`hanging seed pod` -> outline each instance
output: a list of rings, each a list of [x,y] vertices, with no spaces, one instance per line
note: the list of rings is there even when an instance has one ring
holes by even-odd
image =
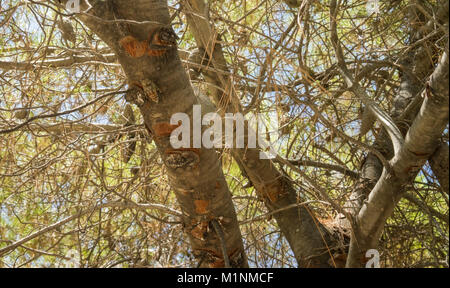
[[[61,31],[62,37],[64,40],[69,42],[74,43],[76,42],[76,35],[73,27],[69,19],[65,19],[61,17],[61,19],[57,21],[57,26],[60,31]]]
[[[302,1],[303,0],[284,0],[285,3],[291,8],[297,8],[301,5]]]
[[[122,153],[122,159],[124,163],[128,163],[134,154],[136,150],[137,142],[135,138],[135,133],[132,133],[132,136],[129,137],[129,142],[128,140],[126,144],[124,148],[123,146]]]
[[[125,119],[126,126],[127,125],[131,125],[135,123],[136,122],[135,118],[134,113],[130,104],[126,104],[124,111],[123,116]]]
[[[374,125],[376,120],[376,116],[367,108],[369,107],[365,107],[361,117],[361,121],[362,121],[359,134],[361,135],[359,136],[364,136],[364,135],[371,130]]]
[[[27,109],[22,109],[20,110],[15,112],[14,117],[18,120],[22,120],[27,118],[29,114],[29,110]]]

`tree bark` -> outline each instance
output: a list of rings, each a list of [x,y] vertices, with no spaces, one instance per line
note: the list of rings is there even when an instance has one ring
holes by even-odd
[[[158,99],[152,99],[145,90],[139,92],[143,97],[137,103],[143,116],[146,127],[153,136],[158,150],[164,162],[171,186],[175,193],[183,213],[184,228],[190,240],[193,254],[199,261],[200,267],[224,267],[227,257],[232,267],[248,267],[236,214],[217,154],[214,149],[188,149],[182,150],[172,149],[169,139],[170,134],[167,130],[172,115],[179,112],[188,114],[192,123],[193,105],[198,103],[187,75],[178,56],[176,49],[169,50],[164,57],[152,56],[132,57],[119,43],[125,36],[131,36],[142,41],[147,40],[151,31],[157,27],[168,27],[170,19],[166,0],[135,0],[132,5],[126,0],[90,1],[92,8],[87,12],[77,16],[114,51],[128,79],[131,89],[140,90],[132,85],[140,85],[144,88],[150,82]],[[223,233],[218,233],[213,227],[213,222],[219,226]],[[82,11],[88,9],[86,2],[82,1]]]
[[[433,70],[433,64],[428,55],[426,44],[417,45],[402,59],[402,66],[406,67],[410,70],[402,75],[400,88],[397,96],[394,100],[393,111],[392,109],[391,114],[403,135],[407,133],[410,126],[419,111],[422,102],[420,92],[424,88],[424,84]],[[361,208],[371,193],[373,193],[375,185],[378,183],[383,172],[383,166],[381,162],[373,153],[369,153],[362,164],[360,174],[361,176],[354,188],[349,199],[345,205],[351,214],[357,216]],[[433,26],[435,20],[431,20],[424,25],[420,24],[424,22],[423,15],[417,11],[415,6],[411,4],[408,14],[408,24],[410,27],[410,40],[412,45],[426,35]],[[391,159],[394,155],[392,144],[386,132],[383,130],[374,142],[373,147],[379,151],[387,159]],[[353,251],[347,262],[348,267],[361,267],[364,263],[364,249],[360,249],[358,254]],[[445,177],[441,171],[445,171],[445,165],[443,161],[437,160],[437,153],[434,153],[435,164],[432,168],[434,173],[445,186],[445,178],[448,182],[448,175]],[[444,0],[441,4],[444,8],[436,13],[436,20],[440,22],[448,22],[448,0]],[[359,235],[353,235],[351,247],[355,248],[355,243],[362,244],[357,240]],[[347,220],[343,220],[345,226],[350,226]],[[440,169],[439,164],[444,165],[444,169]],[[373,235],[377,242],[379,236]],[[445,149],[442,153],[445,155]]]
[[[429,83],[432,93],[423,93],[424,101],[419,113],[415,119],[405,138],[405,142],[401,149],[390,162],[391,166],[390,172],[384,169],[380,179],[370,193],[368,200],[364,204],[355,219],[357,229],[353,232],[346,267],[362,267],[361,259],[367,250],[376,248],[386,220],[392,213],[396,205],[406,191],[407,184],[412,181],[426,161],[434,152],[438,145],[438,141],[447,125],[449,117],[449,79],[449,63],[447,51],[445,52],[439,64],[431,76]]]
[[[436,150],[434,154],[430,157],[429,162],[433,172],[436,176],[442,189],[445,193],[449,194],[449,144],[442,142]]]
[[[327,229],[318,221],[313,212],[307,205],[285,210],[281,209],[289,206],[294,207],[296,203],[302,202],[293,186],[291,180],[280,173],[271,160],[260,159],[258,149],[246,148],[248,149],[231,149],[231,153],[245,176],[246,174],[258,193],[259,198],[263,200],[269,212],[283,210],[273,215],[280,229],[287,240],[295,256],[299,267],[333,267],[332,253],[336,243]],[[227,65],[221,47],[217,42],[215,29],[210,23],[206,14],[206,6],[203,0],[187,0],[185,11],[188,20],[188,24],[199,48],[206,52],[206,61],[214,68],[224,71],[228,71]],[[236,94],[233,90],[232,80],[225,75],[207,72],[205,78],[211,85],[211,95],[215,103],[222,112],[234,113],[244,111]],[[218,89],[213,87],[222,87]]]

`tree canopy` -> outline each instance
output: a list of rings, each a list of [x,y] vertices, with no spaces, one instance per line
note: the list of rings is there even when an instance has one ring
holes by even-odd
[[[448,267],[449,223],[449,175],[448,0],[350,0],[303,1],[249,0],[210,1],[200,0],[101,0],[81,1],[81,11],[66,10],[67,1],[0,0],[0,267],[365,267],[367,250],[377,249],[381,267]],[[278,131],[265,130],[264,138],[277,141],[275,159],[258,159],[259,150],[234,148],[177,150],[169,147],[168,136],[173,129],[168,120],[176,111],[189,113],[196,102],[217,113],[260,114],[267,123],[278,122]],[[152,43],[148,35],[176,37],[177,48]]]

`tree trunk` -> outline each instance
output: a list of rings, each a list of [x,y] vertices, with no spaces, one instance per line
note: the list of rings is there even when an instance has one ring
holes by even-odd
[[[438,140],[448,123],[449,109],[448,84],[449,65],[447,52],[445,52],[439,64],[429,80],[432,94],[422,93],[425,100],[419,112],[407,134],[405,142],[401,149],[390,162],[391,166],[391,171],[384,170],[380,178],[356,217],[356,229],[352,238],[346,267],[358,267],[362,266],[361,259],[367,250],[376,248],[386,220],[392,213],[395,206],[404,194],[406,185],[412,181],[426,161],[434,152],[438,146]]]
[[[282,211],[274,214],[273,216],[290,246],[300,267],[332,267],[334,262],[331,260],[332,250],[336,244],[328,230],[324,228],[314,215],[313,211],[305,205],[282,210],[286,207],[292,207],[301,202],[291,180],[280,173],[271,160],[260,159],[258,149],[246,148],[248,149],[232,149],[231,153],[242,171],[249,179],[256,189],[258,197],[263,200],[269,212],[281,209]],[[214,68],[223,71],[228,71],[227,65],[220,44],[216,42],[217,33],[207,19],[205,2],[201,0],[187,0],[185,10],[190,30],[194,36],[198,47],[207,54],[205,62]],[[224,74],[207,72],[203,74],[211,86],[211,95],[218,108],[229,113],[243,112],[239,99],[232,89],[232,80]],[[213,87],[221,87],[221,90]]]
[[[393,110],[391,114],[403,135],[406,135],[410,126],[416,117],[422,104],[420,92],[424,87],[424,84],[433,70],[433,64],[429,59],[425,44],[411,49],[402,62],[402,66],[410,70],[403,73],[400,88],[397,96],[394,100]],[[383,166],[381,162],[373,153],[369,153],[361,166],[360,178],[353,190],[349,199],[345,205],[350,213],[358,219],[358,214],[364,203],[375,190],[375,186],[379,184],[381,176],[388,177],[383,170]],[[348,267],[363,267],[365,260],[365,252],[371,248],[376,248],[381,231],[373,232],[374,234],[370,236],[372,243],[368,245],[364,239],[359,239],[361,236],[357,230],[352,236],[351,249],[347,264]],[[429,24],[423,25],[423,15],[418,11],[414,5],[411,5],[408,14],[408,23],[410,27],[410,37],[412,45],[427,33]],[[372,147],[379,151],[387,159],[391,159],[394,155],[392,144],[387,133],[383,130],[375,141]],[[443,176],[439,171],[444,170],[438,168],[443,162],[434,157],[435,163],[433,171],[444,184],[446,178],[448,184],[448,177]],[[443,1],[444,9],[439,11],[437,18],[440,22],[448,21],[448,1]],[[397,191],[398,195],[403,195],[404,191]],[[350,225],[348,221],[344,221],[346,226]],[[384,226],[384,221],[383,224],[379,223],[379,228]],[[439,153],[431,153],[436,156]],[[359,227],[364,224],[358,223]],[[400,201],[399,197],[396,201]]]
[[[162,57],[148,51],[148,55],[133,54],[124,49],[125,45],[118,44],[127,36],[131,36],[140,41],[148,40],[151,31],[158,27],[168,27],[170,19],[166,0],[136,0],[132,2],[123,0],[113,1],[90,1],[92,7],[87,14],[82,14],[78,17],[95,33],[114,50],[129,82],[131,90],[127,100],[132,99],[139,107],[148,130],[153,134],[157,148],[164,162],[171,186],[174,191],[183,212],[183,222],[185,231],[189,237],[194,256],[199,260],[200,267],[248,267],[236,214],[217,154],[214,149],[172,149],[169,139],[170,132],[175,128],[169,124],[172,115],[179,112],[188,114],[192,123],[193,105],[198,104],[187,75],[178,56],[176,49],[167,49]],[[82,10],[87,10],[87,4],[83,1]],[[128,47],[139,49],[137,45]]]

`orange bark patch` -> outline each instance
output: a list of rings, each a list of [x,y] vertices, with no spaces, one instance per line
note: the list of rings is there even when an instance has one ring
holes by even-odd
[[[159,122],[161,123],[157,123],[152,126],[154,132],[157,137],[166,137],[170,136],[173,131],[181,125],[173,125],[169,123],[165,122]]]
[[[263,196],[268,199],[271,203],[276,203],[278,200],[279,196],[281,193],[282,192],[279,186],[278,185],[278,180],[276,183],[267,185],[263,189]]]
[[[132,36],[126,36],[119,41],[119,43],[130,56],[134,58],[137,58],[141,57],[145,55],[147,50],[148,50],[148,42],[146,41],[140,41]]]
[[[279,194],[280,194],[278,190],[270,190],[268,191],[267,192],[267,196],[272,203],[273,203],[277,202]]]
[[[276,203],[280,198],[284,197],[286,193],[285,190],[285,185],[283,181],[279,179],[271,183],[263,186],[258,189],[257,187],[257,192],[261,191],[262,197],[267,199],[272,203]]]
[[[210,211],[208,209],[209,203],[209,201],[205,200],[194,200],[195,210],[196,208],[196,213],[201,214],[206,214]]]

